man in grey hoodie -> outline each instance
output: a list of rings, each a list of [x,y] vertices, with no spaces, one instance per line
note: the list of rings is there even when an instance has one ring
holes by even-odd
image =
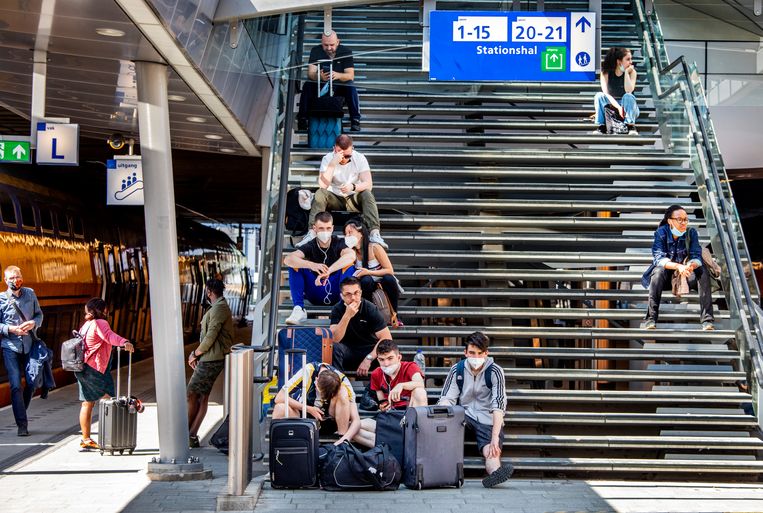
[[[466,338],[464,352],[466,359],[451,367],[437,404],[452,406],[458,404],[464,407],[466,415],[466,431],[476,439],[479,450],[485,459],[485,467],[488,474],[482,481],[484,487],[491,488],[509,479],[514,469],[511,465],[502,466],[500,458],[502,453],[504,416],[506,407],[505,380],[503,370],[488,356],[489,338],[481,332],[474,332]]]

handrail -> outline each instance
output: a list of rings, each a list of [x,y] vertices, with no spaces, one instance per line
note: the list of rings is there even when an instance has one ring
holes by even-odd
[[[301,79],[302,62],[304,26],[305,22],[304,15],[300,15],[298,19],[297,42],[291,53],[288,72],[288,80],[283,137],[283,143],[281,147],[281,162],[278,200],[277,204],[279,208],[275,222],[276,232],[272,271],[268,323],[268,336],[273,337],[276,331],[278,310],[283,245],[284,229],[284,216],[287,192],[294,111],[294,102],[295,86]],[[276,345],[273,341],[268,361],[268,375],[272,376],[274,373]]]
[[[646,42],[653,73],[656,77],[655,90],[659,99],[664,99],[680,89],[684,101],[694,144],[698,149],[698,155],[704,154],[704,159],[700,159],[702,176],[706,188],[709,211],[717,228],[722,253],[729,272],[729,283],[732,289],[731,300],[738,309],[742,330],[748,343],[747,349],[752,365],[752,372],[758,385],[763,384],[763,312],[753,299],[748,283],[744,278],[745,274],[742,258],[737,247],[738,239],[732,236],[736,231],[732,222],[734,214],[723,195],[720,174],[711,148],[712,144],[707,125],[700,109],[700,102],[696,92],[692,86],[690,68],[683,55],[663,67],[655,53],[661,45],[651,18],[644,15],[640,0],[634,0],[643,31],[648,38]],[[663,93],[659,79],[680,66],[685,84],[679,81]],[[742,241],[749,255],[743,236]],[[745,314],[749,315],[752,327]]]

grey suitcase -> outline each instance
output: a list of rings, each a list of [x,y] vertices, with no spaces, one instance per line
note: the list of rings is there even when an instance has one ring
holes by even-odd
[[[112,455],[117,451],[122,455],[126,450],[131,455],[136,447],[137,431],[137,410],[129,407],[128,402],[131,392],[131,353],[129,353],[127,386],[127,396],[120,396],[120,378],[121,348],[117,346],[117,373],[116,396],[106,399],[102,399],[99,403],[99,420],[98,443],[100,447],[100,455],[107,451]]]
[[[416,489],[453,486],[459,488],[464,484],[464,441],[465,409],[460,406],[426,406],[407,409],[403,420],[404,432],[404,458],[403,481],[406,487]]]

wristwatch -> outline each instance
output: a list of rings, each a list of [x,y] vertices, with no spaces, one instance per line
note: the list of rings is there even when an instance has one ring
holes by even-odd
[[[373,357],[371,353],[370,353],[365,356],[366,361],[367,360],[372,361],[373,359]]]

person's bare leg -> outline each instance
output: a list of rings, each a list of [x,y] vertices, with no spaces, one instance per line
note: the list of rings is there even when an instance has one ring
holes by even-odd
[[[80,425],[82,433],[82,439],[86,440],[90,438],[91,434],[92,412],[95,402],[82,401],[81,408],[79,418]]]
[[[373,448],[375,445],[375,437],[376,421],[373,419],[368,418],[360,420],[360,430],[352,440],[366,447]]]
[[[500,457],[494,457],[492,458],[488,457],[489,449],[489,444],[483,448],[483,456],[485,459],[485,468],[488,474],[491,474],[501,466]]]
[[[335,419],[337,426],[337,432],[340,436],[345,434],[349,428],[350,425],[351,407],[349,399],[346,395],[339,393],[331,402],[329,412]]]
[[[190,391],[187,395],[188,421],[189,431],[192,436],[194,433],[190,431],[194,423],[200,407],[200,400],[201,396]]]
[[[287,406],[283,403],[279,403],[274,406],[272,416],[273,419],[282,419],[287,417]],[[301,411],[299,412],[292,408],[288,408],[288,418],[295,418],[301,416]]]
[[[208,408],[209,395],[199,396],[198,403],[198,409],[195,416],[192,421],[189,427],[189,434],[192,436],[197,436],[200,427],[207,412]]]
[[[428,400],[426,390],[424,387],[413,389],[409,403],[409,407],[413,407],[428,406]]]

